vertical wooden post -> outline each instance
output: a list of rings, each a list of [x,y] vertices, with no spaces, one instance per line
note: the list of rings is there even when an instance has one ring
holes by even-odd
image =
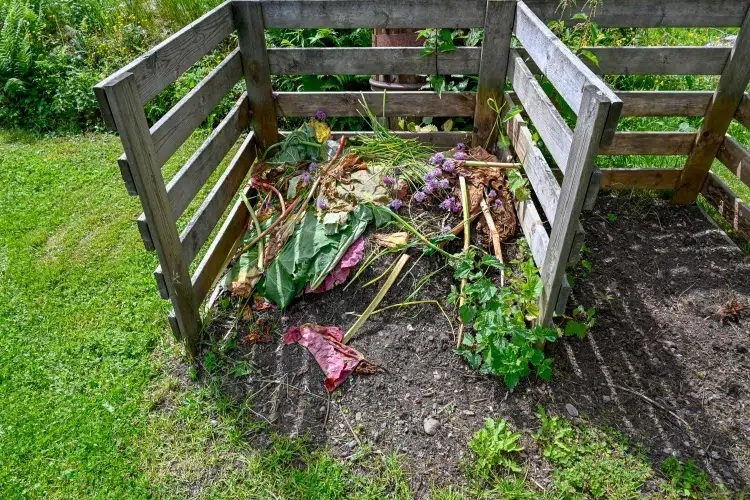
[[[243,69],[247,87],[247,92],[251,113],[251,122],[260,146],[261,151],[278,142],[278,136],[277,120],[271,82],[270,71],[266,46],[261,2],[257,0],[246,0],[232,3],[234,19],[238,35]]]
[[[481,146],[488,150],[492,151],[498,132],[496,125],[497,114],[488,107],[487,102],[492,97],[500,108],[503,104],[508,63],[517,4],[516,0],[488,0],[486,9],[484,31],[484,38],[482,43],[478,90],[476,100],[472,141],[474,146]]]
[[[673,204],[690,204],[694,203],[708,175],[709,171],[723,141],[727,131],[744,95],[745,90],[750,80],[750,8],[749,8],[730,56],[725,66],[695,142],[686,164],[675,187]]]
[[[197,352],[200,340],[201,324],[187,263],[184,259],[181,242],[161,171],[145,114],[140,99],[134,75],[127,72],[100,85],[104,93],[115,124],[121,138],[132,176],[140,198],[153,241],[165,278],[174,309],[176,323],[180,331],[174,333],[185,340],[188,354],[193,358]]]
[[[542,279],[545,285],[540,302],[540,320],[545,327],[551,325],[554,311],[575,237],[588,188],[588,181],[595,166],[595,162],[604,131],[607,124],[611,103],[594,85],[587,85],[584,89],[583,96],[566,169],[561,188],[561,192],[546,254],[541,272]]]

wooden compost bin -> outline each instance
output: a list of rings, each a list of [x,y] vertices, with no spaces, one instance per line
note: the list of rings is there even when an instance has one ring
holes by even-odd
[[[677,203],[693,203],[701,191],[745,238],[750,236],[750,210],[708,169],[716,157],[747,184],[750,176],[749,153],[726,133],[732,118],[750,126],[750,100],[743,94],[750,78],[748,22],[748,0],[608,0],[597,10],[595,21],[602,27],[742,27],[734,48],[690,47],[591,47],[599,62],[598,67],[581,61],[547,28],[545,22],[576,13],[558,10],[559,0],[232,0],[224,3],[98,84],[95,89],[106,124],[120,133],[125,153],[118,161],[128,192],[139,196],[144,210],[137,222],[146,247],[157,251],[160,263],[155,275],[160,293],[174,304],[169,320],[176,338],[184,340],[191,356],[198,350],[201,328],[199,308],[225,268],[247,226],[249,214],[237,196],[259,151],[278,141],[277,117],[309,117],[321,108],[329,116],[358,116],[359,93],[336,92],[272,94],[270,74],[478,74],[478,93],[391,92],[388,96],[387,116],[473,116],[474,132],[403,133],[445,148],[460,142],[492,145],[495,117],[486,104],[488,98],[520,104],[546,145],[555,170],[539,150],[521,114],[504,123],[515,153],[522,163],[541,213],[531,201],[516,206],[524,233],[545,283],[541,301],[542,321],[549,325],[554,311],[564,310],[569,290],[564,274],[566,265],[577,258],[585,235],[578,219],[583,208],[593,206],[599,188],[674,189]],[[447,28],[485,28],[484,46],[420,57],[420,48],[265,48],[265,28],[406,28],[416,26]],[[143,107],[169,84],[236,31],[240,45],[158,122],[149,127]],[[597,74],[721,74],[716,92],[611,92]],[[160,169],[242,77],[248,88],[225,118],[173,178],[166,183]],[[699,133],[615,132],[620,114],[627,116],[706,116]],[[596,169],[597,154],[689,155],[684,170]],[[175,223],[213,172],[247,130],[237,153],[181,233]],[[572,131],[534,77],[543,73],[578,117]],[[381,109],[382,92],[365,92],[365,96],[372,109]],[[209,245],[192,275],[189,268],[205,245]],[[228,214],[212,241],[208,239],[228,209]],[[510,49],[513,34],[523,47]]]

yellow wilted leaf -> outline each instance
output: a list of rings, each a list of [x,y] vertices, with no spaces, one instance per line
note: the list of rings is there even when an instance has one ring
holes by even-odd
[[[312,120],[311,124],[314,130],[317,142],[322,143],[329,137],[330,133],[330,128],[326,122],[318,120]]]
[[[443,125],[442,127],[444,131],[449,132],[452,130],[454,124],[452,119],[448,119]]]
[[[389,248],[395,248],[406,245],[408,241],[409,234],[406,232],[396,232],[398,233],[386,234],[375,234],[374,237],[377,243],[382,246]]]

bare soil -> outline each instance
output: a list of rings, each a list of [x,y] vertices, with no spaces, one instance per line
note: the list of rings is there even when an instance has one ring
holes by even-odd
[[[553,345],[555,368],[551,385],[532,377],[509,393],[501,380],[475,375],[452,350],[455,342],[452,327],[434,304],[390,310],[371,318],[350,344],[385,371],[374,375],[354,376],[329,397],[323,386],[324,377],[311,355],[301,345],[281,345],[280,336],[291,326],[306,323],[350,327],[376,294],[380,284],[364,288],[359,285],[382,273],[391,261],[383,258],[356,283],[321,295],[306,295],[297,300],[274,325],[272,343],[241,345],[232,355],[250,361],[256,369],[247,377],[224,376],[224,389],[237,401],[251,400],[256,416],[269,422],[269,431],[290,435],[307,435],[313,444],[326,447],[343,458],[352,457],[367,442],[376,453],[402,453],[417,498],[436,484],[463,482],[461,464],[469,452],[468,443],[487,417],[502,417],[527,434],[538,430],[537,408],[540,404],[553,413],[569,416],[566,405],[572,405],[591,425],[615,428],[642,446],[655,463],[670,455],[694,459],[717,481],[736,491],[750,485],[750,319],[720,324],[719,309],[732,299],[750,307],[750,261],[696,206],[678,207],[657,199],[609,195],[599,198],[595,212],[584,216],[591,271],[578,270],[568,312],[580,304],[597,308],[598,322],[586,339],[564,338]],[[417,279],[440,268],[440,258],[412,259],[400,285],[392,289],[381,306],[405,301]],[[451,269],[442,269],[420,290],[419,299],[436,299],[444,303],[453,282]],[[531,439],[524,457],[531,476],[543,487],[550,481],[550,467],[540,457]],[[425,434],[424,419],[432,416],[441,423],[435,435]],[[218,320],[211,327],[217,337],[225,335],[227,322]],[[258,447],[269,441],[267,433],[254,438]],[[514,254],[512,243],[503,248],[508,256]]]

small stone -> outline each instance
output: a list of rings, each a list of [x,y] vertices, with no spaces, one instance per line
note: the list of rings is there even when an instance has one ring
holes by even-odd
[[[414,326],[408,323],[406,327],[407,331],[411,332],[415,330]]]
[[[361,412],[357,412],[355,415],[355,420],[357,421],[361,421],[362,417],[362,413]]]
[[[355,440],[352,440],[346,443],[346,445],[351,449],[353,449],[355,446],[356,448],[357,443]]]
[[[427,337],[427,340],[431,342],[434,340],[434,336],[432,335],[431,335]]]
[[[463,414],[469,416],[474,416],[475,414],[475,412],[470,410],[463,410]]]
[[[698,455],[702,457],[705,456],[705,451],[701,449],[702,450],[698,450]]]
[[[434,379],[436,380],[440,380],[441,377],[440,376],[439,372],[435,371],[433,375],[434,375]]]
[[[435,435],[440,427],[440,422],[436,419],[432,417],[428,417],[424,419],[423,425],[425,433],[428,435]]]
[[[574,418],[579,416],[579,412],[576,407],[569,403],[565,405],[565,408],[567,412],[570,416]]]
[[[611,397],[606,395],[605,394],[602,398],[603,402],[606,403],[610,403],[611,401]]]
[[[718,452],[716,451],[712,451],[711,454],[711,458],[715,460],[721,459],[720,458],[720,456]]]

